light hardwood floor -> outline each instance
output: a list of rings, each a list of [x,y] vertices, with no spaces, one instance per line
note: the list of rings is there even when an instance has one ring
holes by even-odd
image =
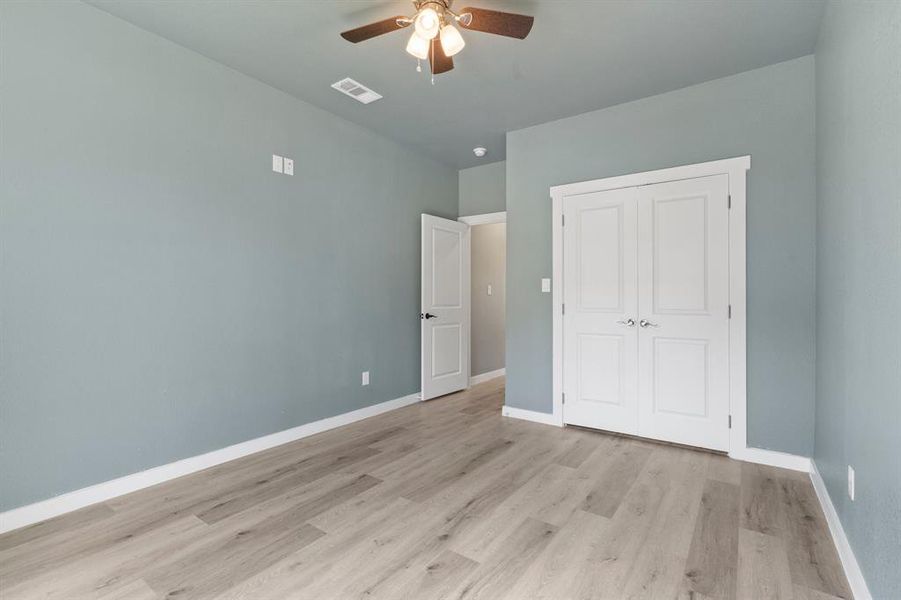
[[[77,598],[122,599],[187,598],[281,599],[410,598],[565,599],[574,598],[790,598],[804,600],[851,596],[811,483],[804,474],[737,462],[722,456],[572,428],[563,429],[500,417],[504,391],[502,378],[464,392],[389,413],[279,447],[0,536],[0,589],[2,598]]]

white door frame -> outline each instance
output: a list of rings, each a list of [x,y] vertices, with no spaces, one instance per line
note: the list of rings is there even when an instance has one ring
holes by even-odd
[[[507,214],[505,210],[500,212],[490,213],[466,216],[462,216],[458,218],[458,221],[465,223],[471,226],[487,224],[505,223],[507,219]]]
[[[563,426],[563,209],[564,197],[588,193],[723,174],[728,175],[730,200],[729,223],[729,292],[731,311],[729,334],[730,373],[729,377],[731,426],[729,438],[729,455],[734,458],[743,458],[747,450],[746,325],[746,175],[751,163],[750,155],[732,158],[550,187],[552,210],[553,404],[552,421],[559,426]]]
[[[500,212],[488,213],[458,217],[458,221],[469,225],[470,227],[478,225],[502,223],[506,223],[507,219],[507,214],[505,210]],[[479,382],[479,376],[475,377],[471,376],[472,371],[471,322],[467,339],[469,362],[468,366],[469,380],[469,387]],[[485,376],[496,374],[499,372],[490,372]],[[505,375],[505,368],[501,370]]]

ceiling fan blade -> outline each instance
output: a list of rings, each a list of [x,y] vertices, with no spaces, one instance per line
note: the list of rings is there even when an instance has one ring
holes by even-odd
[[[343,32],[339,35],[345,39],[353,43],[357,43],[409,26],[409,22],[404,23],[405,17],[401,15],[393,17],[376,22],[354,29]]]
[[[461,10],[460,15],[468,13],[472,15],[470,23],[465,25],[461,20],[461,25],[467,29],[522,39],[529,35],[535,17],[491,10],[468,7]]]
[[[454,68],[453,59],[445,55],[445,53],[441,44],[436,37],[436,38],[431,41],[430,47],[429,58],[432,74],[440,74],[451,70]]]

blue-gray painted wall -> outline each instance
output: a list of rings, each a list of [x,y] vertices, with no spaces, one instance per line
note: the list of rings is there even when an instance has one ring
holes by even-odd
[[[4,3],[0,3],[2,94],[0,208],[0,509],[8,509],[123,475],[411,393],[419,390],[419,213],[457,217],[457,172],[363,129],[82,3]],[[294,178],[271,172],[272,153],[295,158]],[[371,370],[371,386],[360,387],[362,370]],[[337,94],[334,102],[353,102]]]
[[[506,164],[508,232],[507,315],[507,403],[518,408],[544,412],[552,412],[551,365],[551,295],[540,293],[540,278],[551,276],[551,207],[549,186],[744,155],[753,156],[748,182],[748,440],[752,446],[810,456],[813,449],[815,285],[815,198],[814,59],[805,57],[641,100],[509,133]]]
[[[497,162],[465,169],[459,171],[459,216],[467,216],[505,211],[506,199],[505,161]]]
[[[827,6],[816,51],[817,123],[817,364],[815,460],[874,598],[901,598],[901,2],[833,2]],[[852,503],[847,492],[847,465],[855,468],[856,498]]]

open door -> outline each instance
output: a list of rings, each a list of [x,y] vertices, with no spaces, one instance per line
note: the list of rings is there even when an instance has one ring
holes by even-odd
[[[466,388],[469,380],[470,306],[470,241],[469,226],[460,222],[423,214],[421,245],[422,256],[421,269],[421,381],[422,399],[426,400]]]

